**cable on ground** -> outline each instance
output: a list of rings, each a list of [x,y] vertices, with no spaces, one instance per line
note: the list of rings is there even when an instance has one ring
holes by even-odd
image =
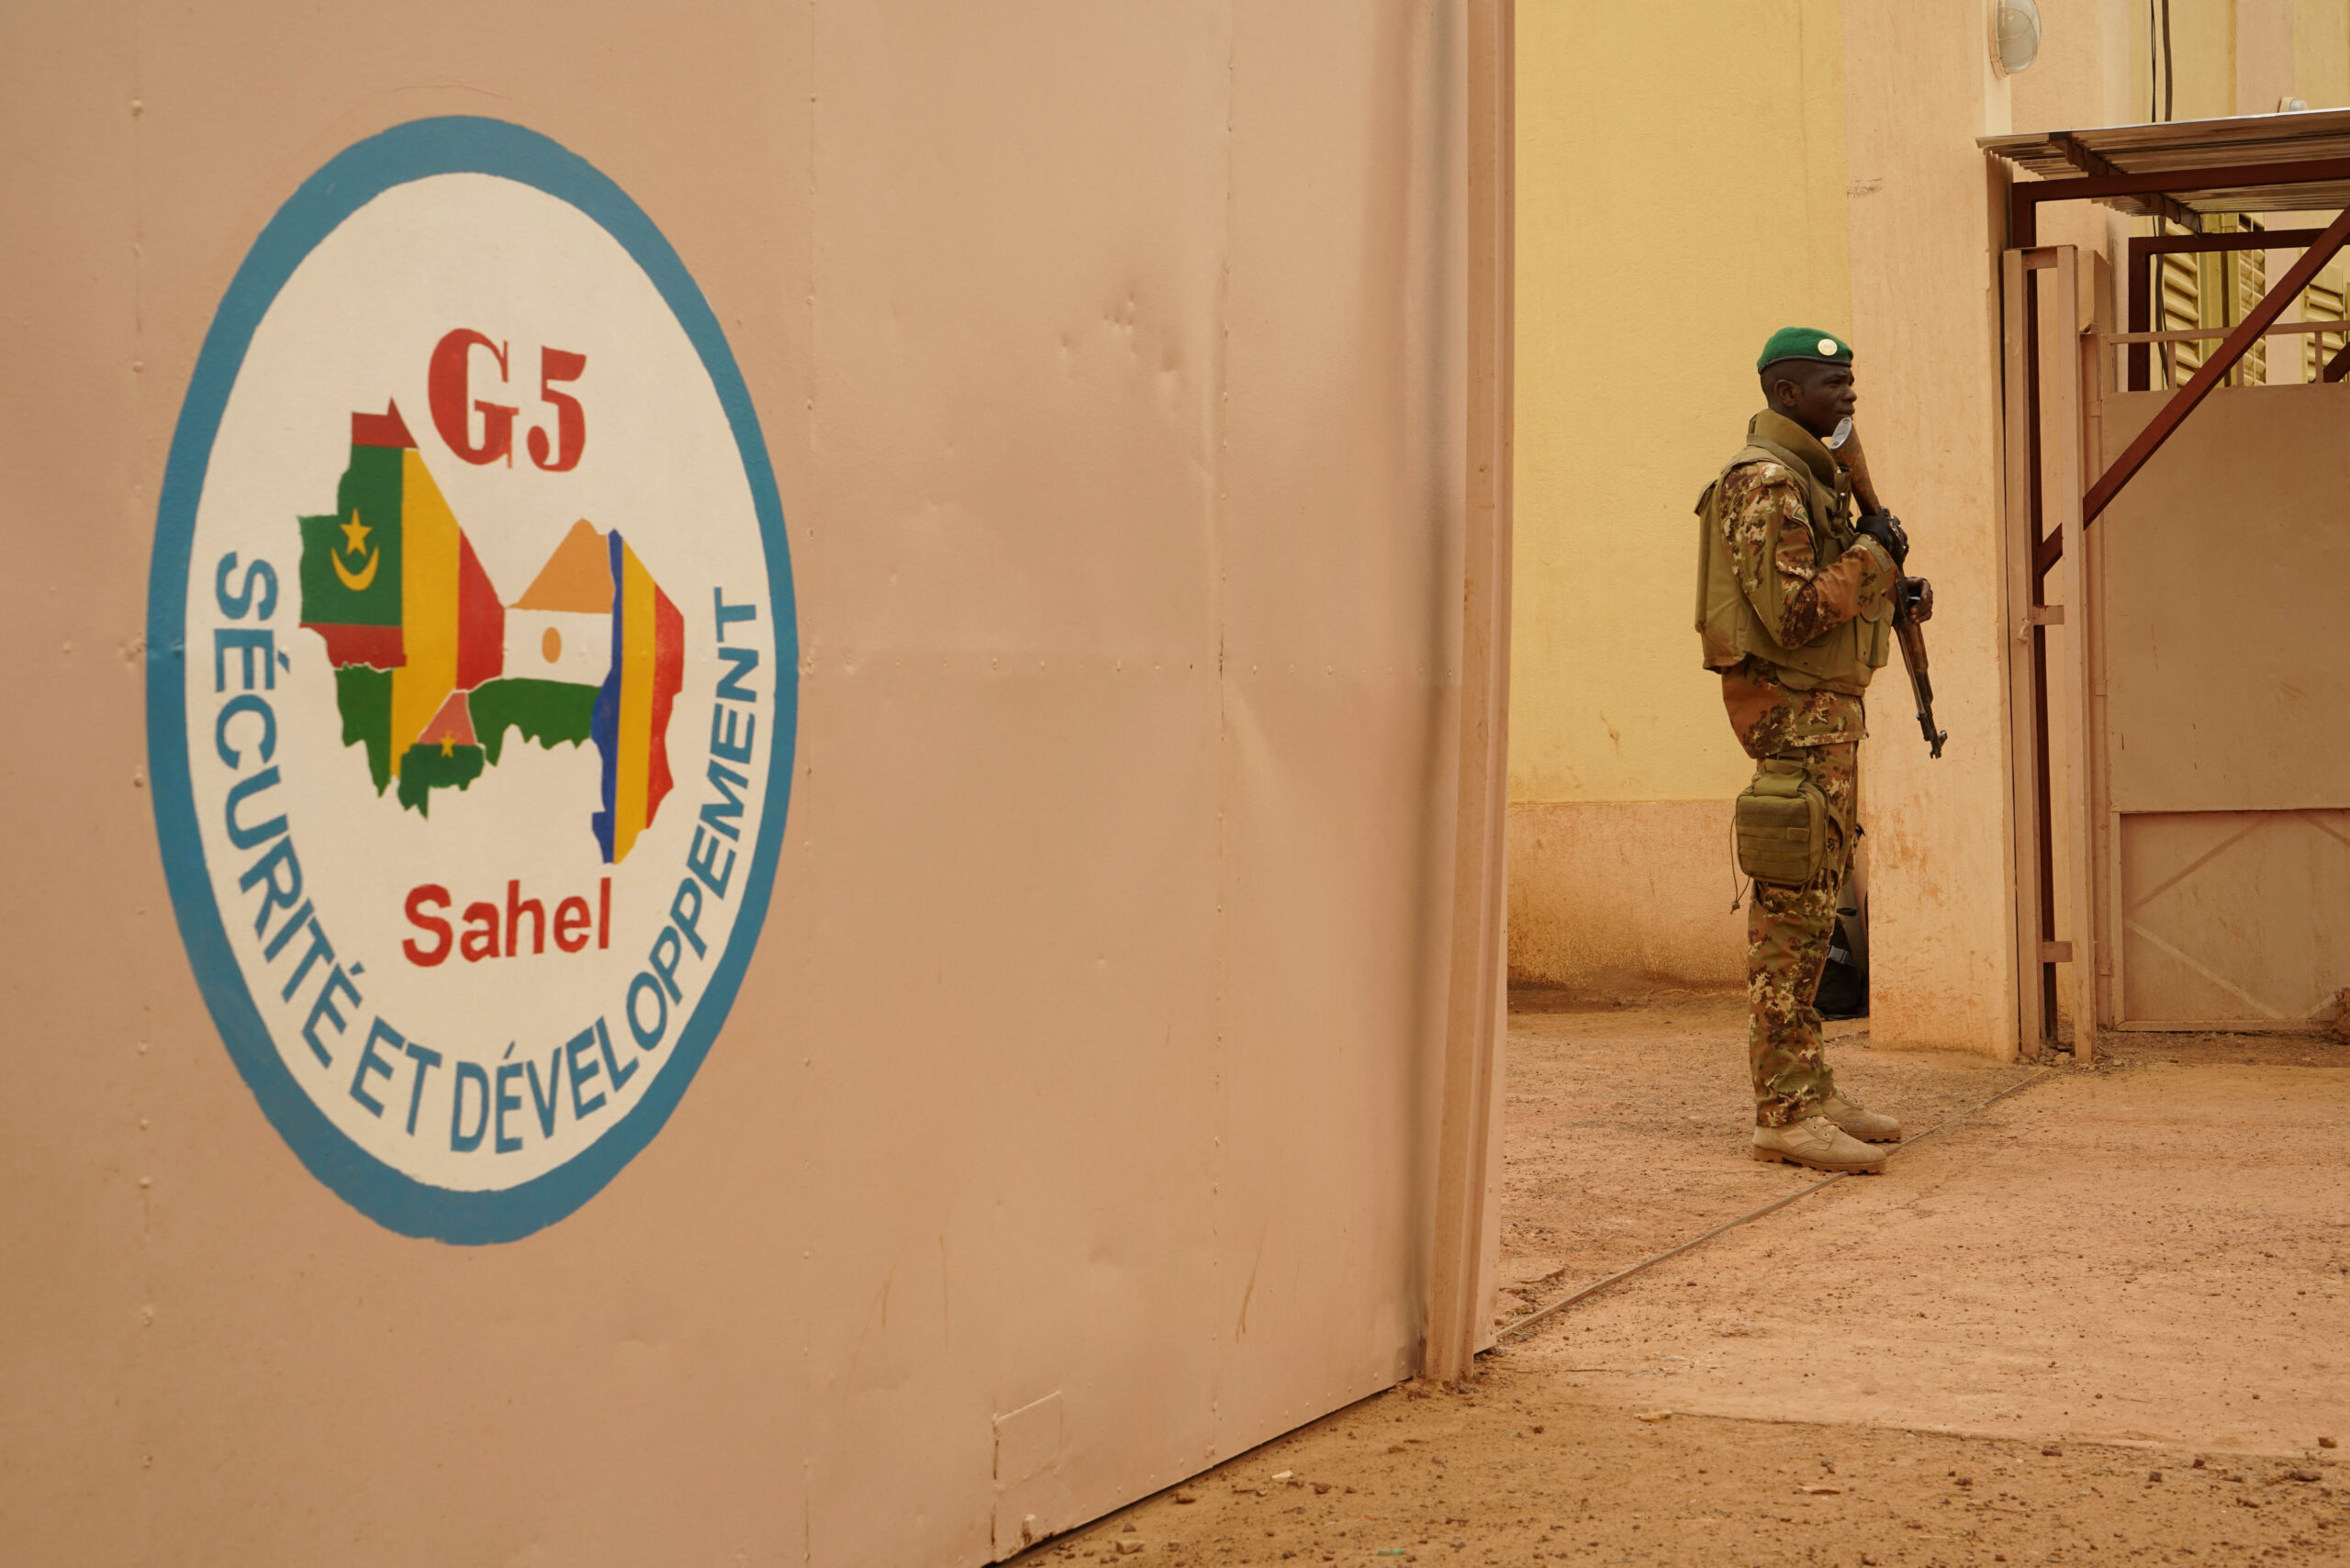
[[[1558,1313],[1719,1236],[1762,1217],[1857,1173],[1839,1171],[1580,1289],[1525,1315],[1501,1328],[1496,1336],[1496,1344]],[[1939,1132],[2041,1081],[2054,1070],[2045,1067],[1971,1108],[1955,1114],[1890,1149],[1888,1159]]]

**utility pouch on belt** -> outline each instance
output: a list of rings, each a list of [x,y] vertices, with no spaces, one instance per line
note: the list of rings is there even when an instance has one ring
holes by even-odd
[[[1751,784],[1735,801],[1733,819],[1739,869],[1758,882],[1787,886],[1804,885],[1821,870],[1827,854],[1829,810],[1824,794],[1804,778],[1799,764],[1767,761]]]

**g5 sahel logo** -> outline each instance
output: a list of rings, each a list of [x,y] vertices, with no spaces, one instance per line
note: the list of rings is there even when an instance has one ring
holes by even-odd
[[[797,637],[783,516],[753,406],[717,321],[675,251],[628,196],[583,161],[537,133],[494,120],[442,118],[397,127],[335,157],[278,211],[241,265],[208,331],[175,433],[162,496],[149,600],[149,745],[161,844],[181,929],[214,1021],[263,1110],[309,1170],[357,1208],[395,1231],[468,1244],[516,1239],[566,1215],[598,1192],[663,1126],[720,1031],[762,925],[784,823],[795,730]]]

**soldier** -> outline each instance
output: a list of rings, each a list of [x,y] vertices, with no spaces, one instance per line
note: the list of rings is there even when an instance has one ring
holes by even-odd
[[[1859,761],[1867,681],[1888,660],[1896,587],[1908,547],[1897,521],[1887,515],[1851,520],[1851,482],[1824,442],[1856,406],[1850,344],[1831,333],[1789,327],[1771,335],[1757,363],[1767,407],[1749,423],[1748,442],[1702,495],[1697,619],[1706,666],[1720,674],[1728,719],[1757,768],[1755,781],[1738,802],[1739,862],[1754,879],[1749,924],[1750,1058],[1757,1105],[1751,1157],[1831,1170],[1882,1170],[1886,1150],[1869,1146],[1900,1140],[1900,1124],[1839,1092],[1824,1059],[1814,1001],[1833,932],[1837,901],[1858,831]]]

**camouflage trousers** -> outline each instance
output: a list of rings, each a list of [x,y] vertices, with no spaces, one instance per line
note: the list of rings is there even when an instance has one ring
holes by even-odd
[[[1829,841],[1823,867],[1812,879],[1800,887],[1753,884],[1749,924],[1750,1056],[1759,1126],[1785,1126],[1816,1114],[1833,1091],[1833,1078],[1825,1061],[1815,1001],[1833,936],[1838,897],[1849,868],[1853,842],[1844,824],[1855,822],[1859,785],[1858,744],[1851,741],[1790,747],[1778,753],[1775,760],[1800,764],[1807,779],[1830,802]]]

